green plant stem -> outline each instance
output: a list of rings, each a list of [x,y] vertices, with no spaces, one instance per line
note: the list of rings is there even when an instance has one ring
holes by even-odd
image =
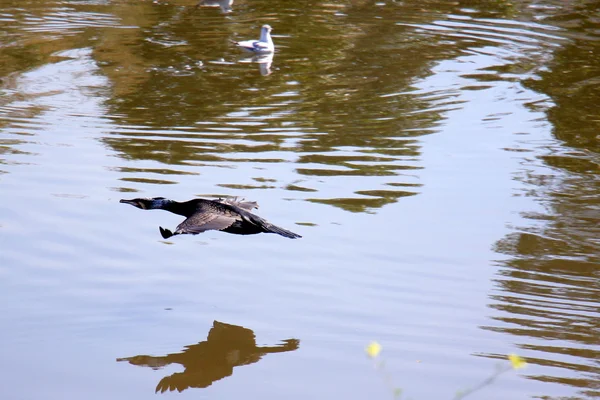
[[[511,370],[513,368],[508,368],[499,370],[484,380],[476,386],[472,388],[466,390],[455,395],[454,400],[460,400],[473,393],[492,383],[502,374],[506,372]]]

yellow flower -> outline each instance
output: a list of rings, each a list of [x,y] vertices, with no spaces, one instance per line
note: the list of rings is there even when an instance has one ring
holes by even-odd
[[[508,357],[509,361],[511,362],[512,368],[516,370],[524,368],[528,365],[527,364],[524,359],[519,356],[515,354],[510,354]]]
[[[369,344],[365,349],[366,352],[369,357],[374,358],[378,356],[382,349],[382,347],[379,343],[374,341]]]

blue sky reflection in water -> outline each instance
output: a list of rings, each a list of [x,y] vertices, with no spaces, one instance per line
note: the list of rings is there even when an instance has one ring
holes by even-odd
[[[16,399],[145,398],[164,388],[180,397],[333,398],[389,398],[389,394],[361,350],[374,338],[383,344],[388,370],[408,398],[446,398],[490,375],[501,356],[514,352],[528,358],[531,367],[520,375],[508,374],[472,398],[598,397],[598,364],[598,126],[594,77],[598,77],[596,6],[586,1],[483,5],[425,1],[417,7],[393,1],[312,3],[235,1],[229,14],[184,0],[169,2],[6,2],[0,46],[0,183],[4,200],[0,204],[0,291],[5,308],[0,318],[5,396]],[[179,200],[212,195],[241,195],[260,204],[259,215],[304,236],[295,242],[272,235],[239,236],[216,232],[162,241],[157,226],[176,227],[181,218],[165,212],[136,210],[117,201],[122,198],[162,196]],[[272,26],[277,49],[268,76],[256,64],[245,62],[229,41],[253,36],[264,22]]]

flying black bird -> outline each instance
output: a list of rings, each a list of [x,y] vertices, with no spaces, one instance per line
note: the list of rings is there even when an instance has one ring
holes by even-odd
[[[301,238],[300,235],[274,225],[260,217],[250,212],[254,208],[258,208],[258,203],[242,201],[236,198],[212,200],[200,199],[195,199],[184,202],[179,202],[160,197],[153,198],[138,198],[129,200],[121,199],[119,203],[126,203],[145,210],[152,209],[163,209],[187,218],[173,231],[159,227],[162,237],[166,239],[179,234],[197,234],[209,230],[218,230],[229,233],[245,235],[261,233],[275,233],[290,239]]]

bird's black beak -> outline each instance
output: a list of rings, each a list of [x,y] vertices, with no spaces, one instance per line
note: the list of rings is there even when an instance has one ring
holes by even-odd
[[[125,199],[121,199],[120,202],[121,203],[129,204],[141,209],[145,209],[147,207],[145,207],[143,202],[139,201],[139,199],[133,199],[129,200]]]

